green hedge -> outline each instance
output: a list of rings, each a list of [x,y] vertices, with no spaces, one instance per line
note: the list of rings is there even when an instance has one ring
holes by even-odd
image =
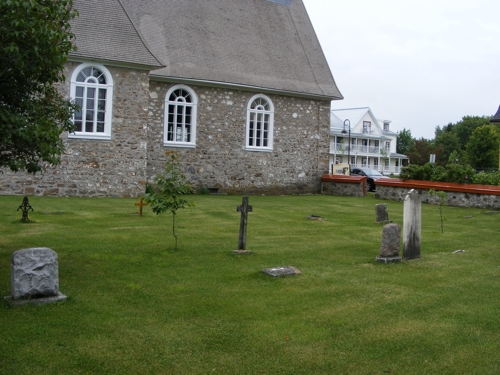
[[[427,163],[423,166],[411,165],[402,168],[399,178],[406,180],[411,179],[443,182],[466,183],[493,185],[500,185],[500,172],[498,171],[486,173],[484,172],[477,173],[471,166],[458,164],[449,164],[444,167],[442,166],[438,166],[432,163]]]

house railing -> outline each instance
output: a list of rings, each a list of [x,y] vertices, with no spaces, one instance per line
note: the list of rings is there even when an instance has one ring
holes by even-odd
[[[339,143],[338,143],[334,145],[334,151],[341,152],[352,152],[350,153],[356,152],[368,154],[375,154],[379,155],[380,153],[380,147],[378,146],[356,145],[350,145]]]

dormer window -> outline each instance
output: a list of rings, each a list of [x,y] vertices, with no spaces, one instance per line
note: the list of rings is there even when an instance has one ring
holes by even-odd
[[[363,134],[369,134],[371,131],[371,122],[369,121],[363,121]]]
[[[384,131],[389,131],[389,124],[388,122],[384,122],[383,127]]]

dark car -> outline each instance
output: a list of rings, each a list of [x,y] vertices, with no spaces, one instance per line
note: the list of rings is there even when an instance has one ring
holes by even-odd
[[[372,192],[375,191],[375,185],[374,181],[378,180],[380,178],[384,177],[384,175],[377,171],[373,169],[369,168],[352,168],[351,171],[351,175],[355,175],[366,176],[367,178],[367,187],[366,185],[367,190]]]

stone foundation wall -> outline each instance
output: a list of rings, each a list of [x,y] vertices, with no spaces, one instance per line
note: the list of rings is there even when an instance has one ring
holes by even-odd
[[[42,174],[31,175],[11,172],[7,169],[3,169],[4,174],[0,174],[0,194],[68,196],[85,196],[90,197],[101,196],[136,197],[143,194],[146,182],[147,142],[146,132],[148,117],[149,87],[149,75],[146,71],[105,66],[113,76],[114,86],[112,129],[112,139],[108,141],[81,139],[68,139],[67,134],[63,135],[66,150],[61,160],[61,164],[54,168],[49,168]],[[65,74],[68,78],[79,63],[67,63]],[[66,85],[61,85],[60,89],[67,97],[69,91],[69,77]]]
[[[364,192],[364,187],[362,182],[355,183],[337,182],[322,182],[322,194],[330,195],[343,196],[349,196],[362,197],[366,195]]]
[[[173,150],[179,153],[183,169],[188,179],[196,188],[203,187],[217,189],[221,192],[244,194],[278,194],[315,193],[320,191],[320,177],[328,171],[330,102],[272,95],[267,95],[273,102],[275,111],[274,116],[274,148],[272,152],[258,152],[245,150],[246,113],[248,102],[257,93],[219,88],[190,86],[198,96],[198,115],[196,148],[163,147],[164,115],[164,102],[166,93],[174,84],[155,82],[151,82],[150,121],[148,132],[148,175],[150,179],[163,170],[166,159],[164,153],[168,150]]]
[[[487,209],[500,209],[500,195],[484,194],[466,192],[444,191],[447,195],[446,204],[450,206],[463,207],[471,207]],[[412,188],[388,186],[381,186],[377,185],[376,190],[375,197],[381,199],[403,201],[405,197]],[[415,189],[420,196],[422,202],[432,204],[439,204],[439,197],[435,196],[430,196],[428,192],[431,188],[438,191],[441,190],[437,187],[433,186],[428,189]]]

